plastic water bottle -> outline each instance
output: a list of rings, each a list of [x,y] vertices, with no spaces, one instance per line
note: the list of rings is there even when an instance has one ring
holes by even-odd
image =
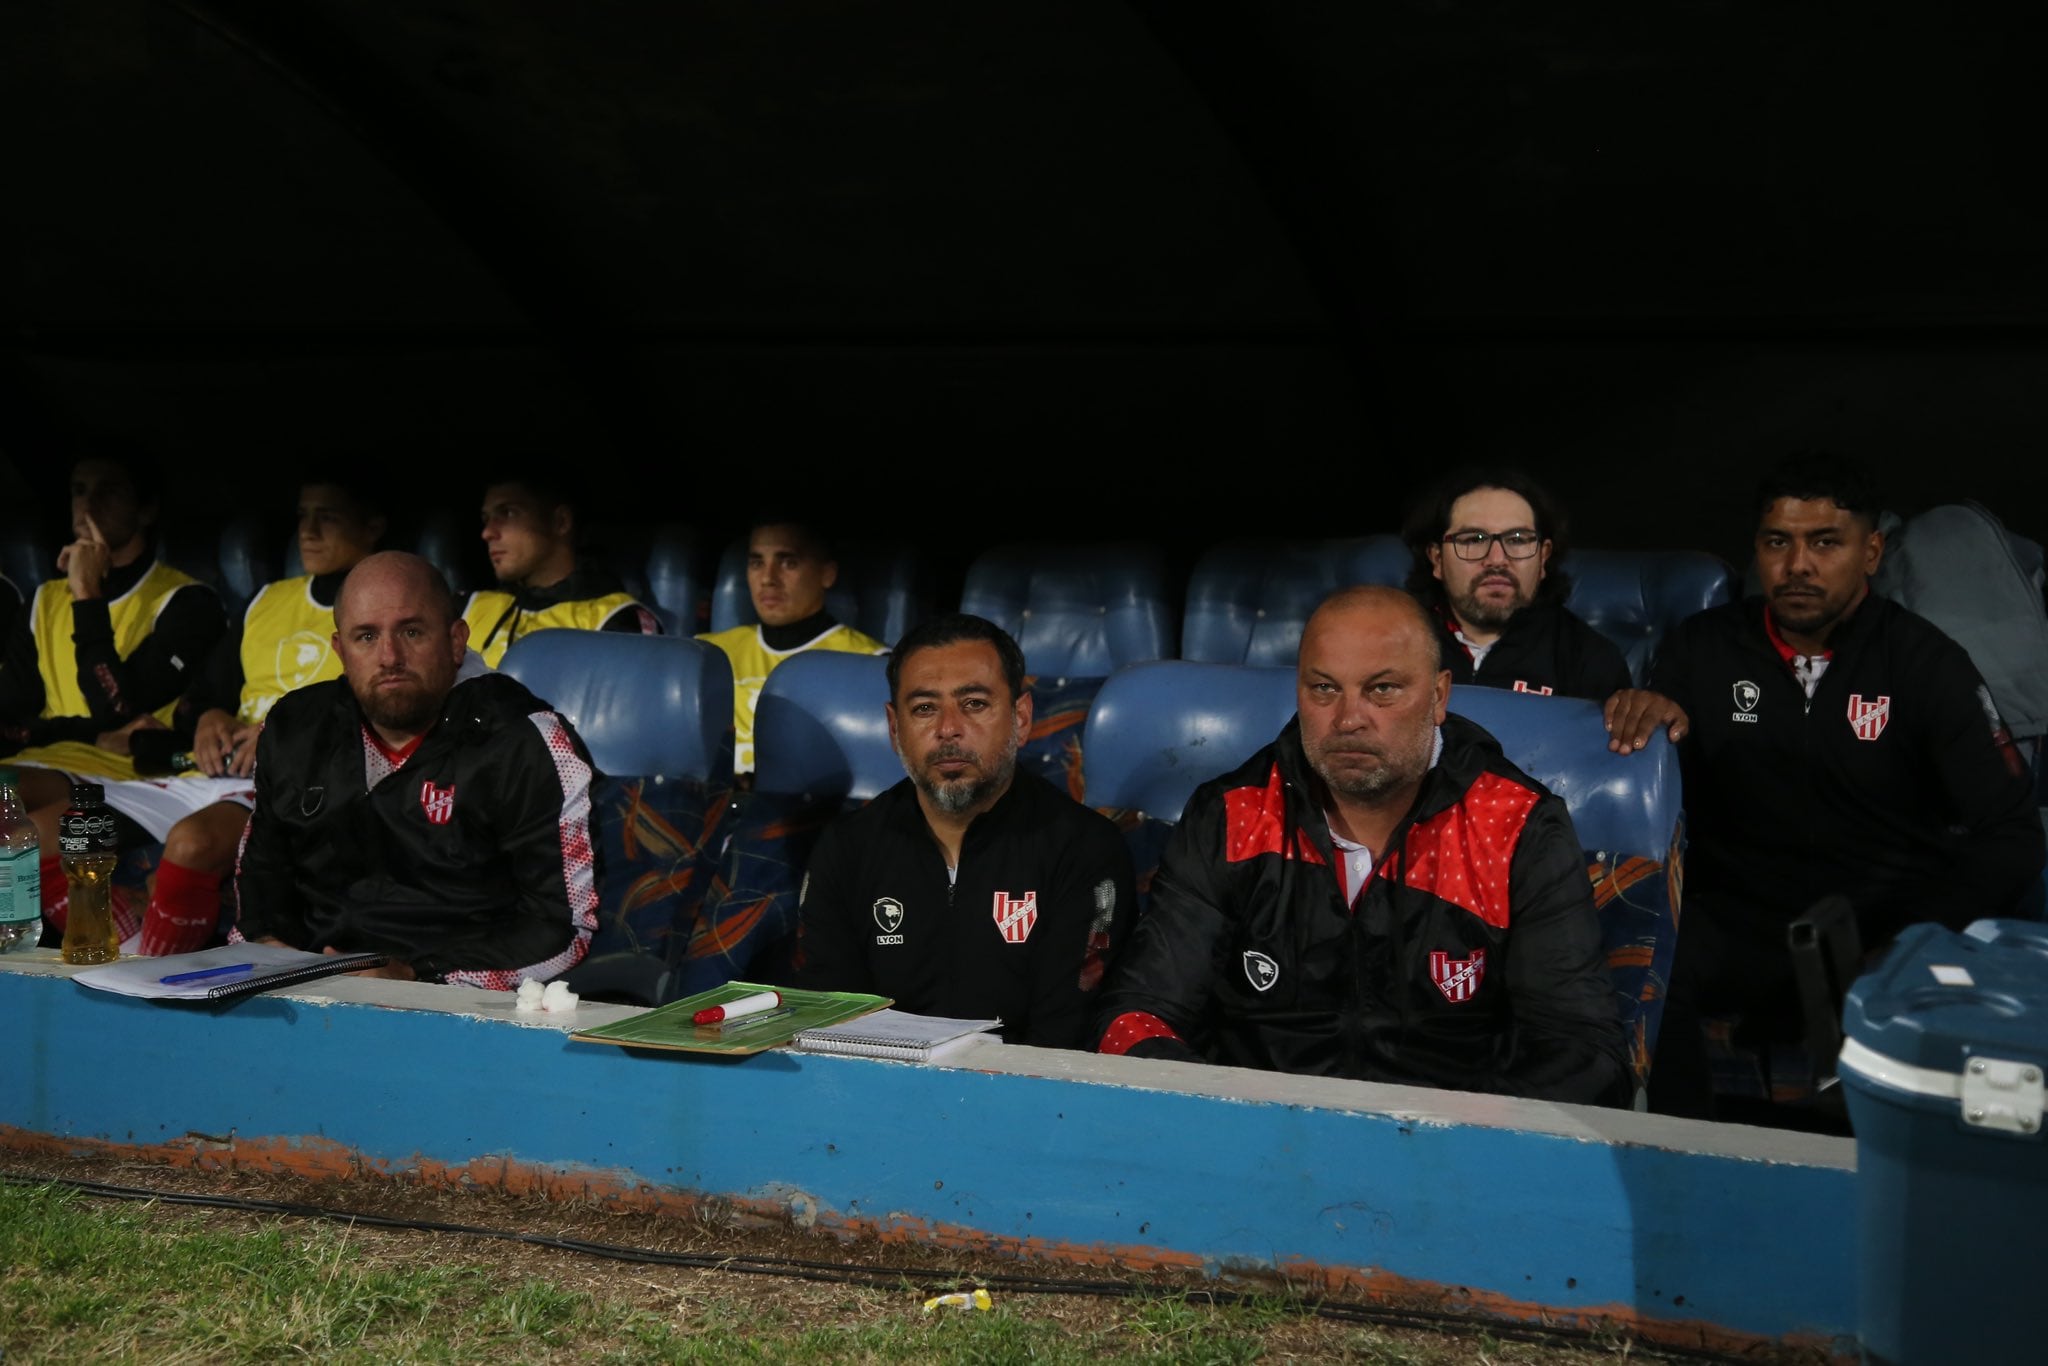
[[[19,796],[17,772],[12,768],[0,769],[0,954],[37,948],[41,941],[42,927],[41,910],[40,848],[36,827],[24,809]]]
[[[84,965],[112,962],[119,957],[119,940],[111,909],[112,880],[119,859],[114,814],[105,804],[102,784],[78,781],[72,785],[71,805],[59,820],[61,862],[69,883],[69,907],[61,954],[64,963]]]

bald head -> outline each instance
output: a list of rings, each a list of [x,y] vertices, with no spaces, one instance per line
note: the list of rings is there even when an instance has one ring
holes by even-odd
[[[1305,625],[1300,652],[1306,657],[1313,644],[1320,648],[1330,633],[1354,633],[1364,626],[1379,635],[1391,630],[1398,636],[1404,623],[1412,628],[1426,654],[1428,668],[1432,673],[1443,668],[1441,640],[1427,609],[1413,594],[1398,588],[1375,585],[1358,585],[1336,590],[1320,603]]]
[[[338,631],[344,629],[353,603],[372,594],[380,599],[394,593],[414,603],[422,615],[444,627],[456,617],[453,595],[444,576],[430,561],[414,553],[394,550],[373,553],[360,560],[345,578],[336,596],[334,615]]]

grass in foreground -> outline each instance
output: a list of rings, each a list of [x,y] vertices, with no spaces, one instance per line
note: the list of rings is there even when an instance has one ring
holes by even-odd
[[[1017,1296],[990,1312],[923,1313],[916,1290],[797,1285],[765,1278],[731,1278],[706,1295],[702,1278],[660,1284],[645,1267],[621,1271],[598,1290],[564,1288],[488,1251],[427,1235],[372,1234],[339,1225],[290,1221],[211,1220],[178,1207],[103,1205],[58,1187],[0,1187],[0,1345],[7,1361],[267,1362],[298,1356],[326,1362],[644,1362],[1233,1363],[1278,1360],[1339,1360],[1387,1366],[1439,1366],[1453,1362],[1593,1361],[1598,1357],[1474,1339],[1426,1338],[1415,1344],[1372,1329],[1323,1323],[1280,1305],[1218,1308],[1173,1299],[1087,1304]]]

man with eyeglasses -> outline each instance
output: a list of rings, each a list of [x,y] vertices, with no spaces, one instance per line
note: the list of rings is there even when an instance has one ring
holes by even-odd
[[[1634,685],[1620,648],[1563,606],[1571,582],[1562,569],[1567,551],[1566,521],[1546,490],[1523,472],[1505,469],[1471,469],[1448,477],[1413,507],[1404,535],[1414,559],[1406,586],[1432,611],[1453,683],[1602,700]]]

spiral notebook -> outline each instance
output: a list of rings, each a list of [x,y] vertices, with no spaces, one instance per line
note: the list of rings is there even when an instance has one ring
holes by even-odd
[[[929,1016],[883,1008],[842,1024],[798,1031],[791,1040],[794,1047],[803,1051],[925,1062],[1000,1026],[1000,1019],[966,1019]]]
[[[166,1000],[229,1001],[278,988],[383,965],[388,959],[383,953],[324,954],[259,943],[242,943],[159,957],[130,956],[77,972],[72,979],[81,985],[127,996]]]

